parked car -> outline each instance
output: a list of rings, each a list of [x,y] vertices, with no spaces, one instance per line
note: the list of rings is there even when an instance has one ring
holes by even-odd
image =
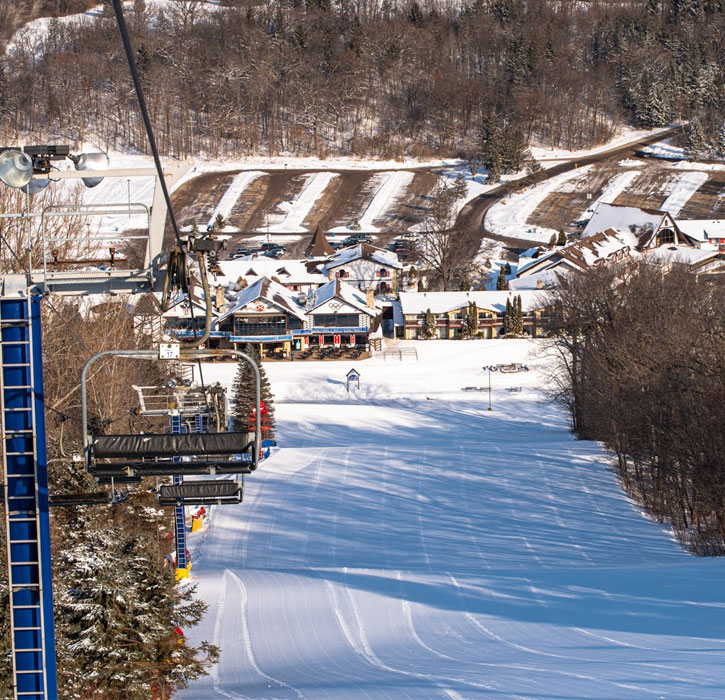
[[[356,245],[362,243],[372,243],[373,239],[370,235],[362,233],[355,233],[347,237],[343,242],[343,246],[349,246]]]
[[[284,247],[278,244],[269,242],[270,243],[264,243],[259,247],[259,251],[266,252],[274,250],[278,250],[284,253],[285,251]]]
[[[278,259],[282,257],[284,253],[284,249],[280,248],[273,248],[275,249],[270,249],[263,253],[264,256],[270,258]]]
[[[235,249],[235,254],[242,255],[242,256],[251,254],[254,252],[253,249],[243,246],[238,246],[236,250]]]

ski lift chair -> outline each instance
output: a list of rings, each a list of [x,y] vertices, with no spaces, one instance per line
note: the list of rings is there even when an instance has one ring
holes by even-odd
[[[207,433],[94,435],[89,429],[87,398],[87,376],[92,363],[103,357],[112,356],[130,359],[160,360],[160,353],[153,350],[112,350],[96,354],[85,363],[81,377],[81,396],[84,458],[86,469],[96,477],[159,476],[202,474],[249,474],[257,468],[260,455],[261,433],[260,410],[256,411],[254,432],[225,432]],[[260,407],[260,371],[253,359],[244,353],[234,350],[223,351],[193,350],[183,359],[198,359],[226,355],[242,358],[253,367],[255,378],[255,406]]]
[[[71,494],[63,494],[49,495],[49,507],[66,507],[92,505],[109,505],[113,503],[112,494],[107,491],[98,492]]]
[[[231,480],[220,480],[194,481],[171,485],[160,485],[158,493],[158,504],[163,506],[198,505],[217,505],[240,504],[243,499],[243,476],[241,481]]]

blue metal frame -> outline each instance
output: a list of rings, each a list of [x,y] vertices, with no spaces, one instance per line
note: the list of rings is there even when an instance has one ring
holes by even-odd
[[[186,537],[185,510],[183,505],[175,506],[174,532],[176,553],[176,567],[177,571],[181,569],[188,570],[189,561],[187,556]],[[172,434],[181,434],[185,432],[180,412],[171,416]],[[173,475],[173,485],[179,485],[183,483],[183,476],[179,475]],[[177,457],[174,461],[178,461]]]
[[[42,341],[40,317],[40,297],[17,297],[0,298],[0,359],[2,375],[2,431],[6,490],[5,495],[12,645],[14,673],[14,697],[35,700],[58,700],[57,688],[50,546],[42,357]]]

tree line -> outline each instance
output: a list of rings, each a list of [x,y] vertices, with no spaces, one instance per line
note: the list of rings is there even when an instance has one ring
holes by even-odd
[[[601,441],[616,457],[615,468],[626,490],[656,519],[670,524],[682,543],[701,555],[725,554],[725,424],[719,407],[725,399],[725,312],[722,305],[723,280],[702,280],[679,264],[668,269],[639,262],[591,269],[586,272],[569,274],[561,280],[561,287],[550,292],[553,310],[549,316],[553,344],[561,356],[560,396],[570,410],[573,428],[581,438]]]
[[[655,127],[676,120],[695,120],[690,143],[703,152],[718,155],[725,114],[724,0],[642,0],[575,3],[522,0],[471,0],[460,3],[329,0],[227,0],[221,7],[190,0],[152,7],[135,0],[128,22],[160,147],[168,155],[239,156],[252,153],[344,153],[393,157],[456,153],[495,172],[521,168],[527,161],[526,145],[533,139],[553,147],[580,148],[606,141],[621,124]],[[147,149],[114,19],[108,16],[75,27],[52,20],[44,38],[18,33],[13,51],[0,59],[0,132],[6,141],[29,132],[77,141],[93,138],[101,147]],[[85,4],[80,0],[57,0],[41,6],[62,14]]]

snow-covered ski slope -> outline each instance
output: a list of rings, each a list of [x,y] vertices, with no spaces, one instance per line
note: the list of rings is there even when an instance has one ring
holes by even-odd
[[[696,558],[684,552],[661,526],[642,516],[621,492],[598,444],[573,439],[563,412],[543,400],[544,362],[531,341],[432,341],[416,344],[420,360],[266,364],[274,388],[281,450],[248,479],[244,505],[213,508],[209,528],[192,537],[193,573],[210,611],[193,635],[221,645],[221,661],[211,674],[180,695],[188,699],[304,699],[461,698],[562,700],[721,699],[725,696],[725,560]],[[488,375],[481,366],[512,361],[526,361],[532,371],[518,374],[492,373],[493,411],[488,413],[487,392],[461,392],[462,386],[488,386]],[[206,367],[206,381],[232,380],[233,366]],[[354,366],[361,374],[361,392],[345,393],[344,376]]]

